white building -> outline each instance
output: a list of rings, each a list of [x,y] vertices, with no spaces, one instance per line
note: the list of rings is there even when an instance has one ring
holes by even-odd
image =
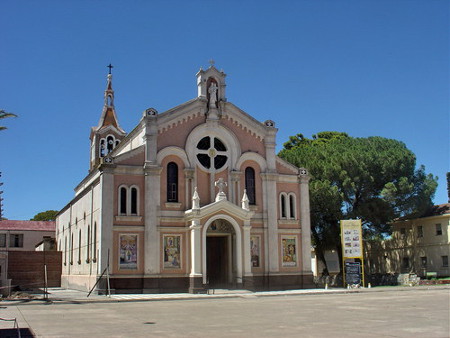
[[[392,238],[388,240],[376,243],[372,242],[367,242],[367,254],[366,265],[369,267],[367,273],[414,273],[422,277],[426,277],[426,273],[434,272],[439,277],[446,277],[450,276],[449,260],[450,252],[450,204],[441,204],[433,207],[429,213],[422,217],[414,219],[400,220],[393,223],[393,229]]]

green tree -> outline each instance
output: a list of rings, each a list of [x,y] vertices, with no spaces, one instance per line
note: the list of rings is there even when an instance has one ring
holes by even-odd
[[[32,221],[55,221],[56,219],[56,215],[57,215],[59,211],[55,210],[46,210],[48,211],[41,212],[35,215],[31,220]]]
[[[9,113],[7,112],[2,109],[0,109],[0,119],[3,119],[9,117],[17,117],[17,115],[12,113]],[[2,126],[0,126],[0,130],[8,129],[6,127]]]
[[[308,139],[301,134],[291,137],[278,155],[298,167],[306,167],[312,177],[310,184],[312,241],[315,246],[318,257],[325,265],[324,250],[336,248],[341,258],[340,231],[339,220],[344,219],[361,219],[363,224],[363,232],[366,239],[382,238],[390,233],[390,223],[394,218],[421,215],[432,205],[432,201],[437,185],[437,178],[430,174],[426,174],[423,166],[416,169],[416,159],[414,154],[400,141],[380,137],[354,138],[340,132],[321,132]]]

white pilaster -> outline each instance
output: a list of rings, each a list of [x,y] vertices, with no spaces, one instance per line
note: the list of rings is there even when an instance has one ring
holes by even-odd
[[[278,232],[277,211],[277,207],[278,203],[276,203],[277,199],[276,186],[276,174],[267,173],[262,175],[265,185],[265,197],[267,200],[266,208],[267,216],[267,253],[266,260],[268,263],[269,272],[279,272],[279,253]]]
[[[201,227],[199,219],[195,219],[191,221],[190,231],[191,229],[191,268],[190,277],[202,277],[202,268],[201,245]]]
[[[276,154],[275,150],[276,144],[276,137],[277,129],[273,126],[275,125],[269,124],[267,122],[266,120],[266,135],[264,139],[264,143],[266,152],[267,170],[270,172],[276,172]]]
[[[99,250],[100,254],[99,261],[100,265],[98,269],[102,272],[110,263],[110,274],[112,270],[112,260],[113,254],[112,250],[113,234],[113,220],[114,214],[113,210],[115,210],[113,203],[114,199],[114,177],[112,173],[112,169],[104,165],[102,166],[103,172],[100,177],[101,193],[101,214],[100,221],[98,225],[100,232]],[[109,263],[108,260],[108,251],[109,253]]]
[[[302,233],[301,235],[302,247],[302,264],[304,272],[311,272],[311,234],[310,213],[309,190],[309,183],[310,177],[304,169],[300,169],[300,217]]]
[[[153,166],[147,163],[144,168],[145,174],[145,231],[144,235],[145,241],[144,240],[145,261],[144,268],[146,274],[158,274],[160,271],[160,234],[158,220],[158,216],[160,205],[160,175],[162,168],[157,166]]]
[[[243,248],[244,252],[243,256],[244,262],[244,276],[252,276],[251,267],[251,256],[250,237],[250,233],[251,227],[249,219],[247,222],[246,220],[243,229]]]

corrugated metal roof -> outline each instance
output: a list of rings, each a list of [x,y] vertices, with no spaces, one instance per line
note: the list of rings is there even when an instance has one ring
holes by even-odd
[[[56,221],[34,221],[12,220],[2,220],[0,223],[0,230],[9,230],[20,231],[18,230],[27,231],[51,231],[56,232]]]

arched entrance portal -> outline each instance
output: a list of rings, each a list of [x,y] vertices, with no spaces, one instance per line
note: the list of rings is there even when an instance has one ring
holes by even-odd
[[[207,280],[210,286],[217,288],[227,288],[232,286],[236,271],[234,262],[236,261],[235,253],[236,234],[231,224],[225,220],[219,219],[212,222],[210,226],[208,227],[206,237],[206,270]]]
[[[232,218],[226,217],[216,217],[205,224],[203,235],[203,251],[205,254],[203,257],[203,263],[204,271],[203,275],[204,283],[209,283],[210,286],[216,288],[231,288],[242,282],[242,263],[241,236],[238,224]]]

